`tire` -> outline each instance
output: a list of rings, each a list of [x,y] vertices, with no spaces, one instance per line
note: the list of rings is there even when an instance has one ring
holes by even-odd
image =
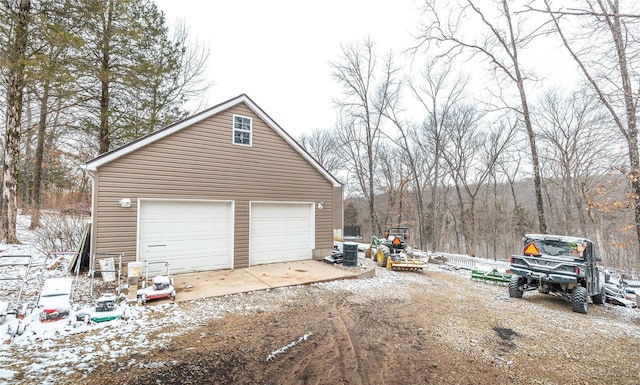
[[[377,258],[378,266],[382,267],[386,267],[387,264],[388,254],[383,251],[385,250],[379,249],[378,253],[377,254]]]
[[[513,275],[509,283],[509,297],[514,298],[522,298],[523,296],[523,291],[522,287],[524,284],[524,278],[518,275]]]
[[[588,295],[586,287],[579,286],[574,289],[571,296],[572,310],[577,313],[587,314],[588,302]]]
[[[592,299],[593,303],[596,305],[604,305],[605,303],[606,298],[605,289],[603,285],[600,289],[599,294],[593,296]]]

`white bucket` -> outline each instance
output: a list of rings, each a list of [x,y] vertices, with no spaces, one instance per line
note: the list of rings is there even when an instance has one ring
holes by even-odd
[[[143,263],[141,262],[129,262],[127,265],[128,270],[127,271],[127,275],[128,277],[135,276],[141,277],[142,275]]]

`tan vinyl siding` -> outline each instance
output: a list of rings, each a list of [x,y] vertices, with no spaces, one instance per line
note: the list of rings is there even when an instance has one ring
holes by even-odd
[[[125,261],[136,260],[137,212],[139,198],[223,200],[235,201],[234,267],[248,267],[249,245],[249,201],[326,202],[322,210],[316,209],[316,248],[331,248],[332,244],[334,220],[333,195],[334,186],[249,108],[242,103],[206,119],[117,159],[98,168],[95,179],[94,252],[125,252]],[[252,117],[252,147],[233,144],[233,114]],[[132,203],[131,208],[121,208],[119,202],[120,198],[130,198]]]
[[[333,208],[332,219],[333,217],[332,227],[334,231],[334,240],[342,240],[343,234],[343,190],[342,186],[337,186],[339,187],[334,187],[333,194],[333,198],[332,205],[333,203]]]

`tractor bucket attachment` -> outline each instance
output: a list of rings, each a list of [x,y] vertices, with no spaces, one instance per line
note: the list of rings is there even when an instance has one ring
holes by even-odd
[[[473,268],[471,277],[472,279],[488,281],[496,282],[501,283],[508,283],[511,278],[510,274],[503,273],[494,268],[494,269],[488,272],[481,271]]]
[[[409,259],[393,260],[392,258],[388,258],[386,267],[391,270],[404,271],[422,271],[425,266],[424,262],[419,259]]]

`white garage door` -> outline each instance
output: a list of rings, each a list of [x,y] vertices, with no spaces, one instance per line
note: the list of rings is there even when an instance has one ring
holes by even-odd
[[[148,255],[150,261],[162,261],[168,256],[170,271],[172,273],[221,269],[232,267],[233,243],[233,219],[231,202],[173,201],[142,200],[140,206],[140,215],[138,249],[138,261],[143,261]],[[160,273],[159,269],[164,268],[162,264],[151,264],[150,273]],[[166,245],[166,251],[161,247],[147,247],[151,245]]]
[[[282,203],[251,203],[250,232],[250,265],[311,259],[312,255],[312,250],[315,246],[315,240],[314,207],[312,203],[294,203],[290,204]]]

